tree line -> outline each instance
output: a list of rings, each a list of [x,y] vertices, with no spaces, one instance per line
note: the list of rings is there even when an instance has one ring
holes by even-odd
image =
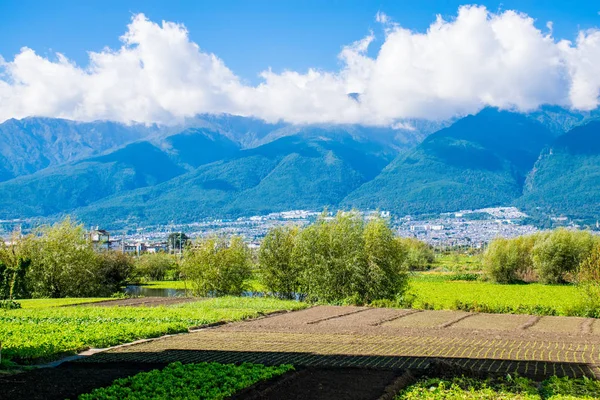
[[[600,237],[594,235],[588,231],[574,231],[560,228],[555,230],[510,239],[502,238],[495,239],[490,243],[483,256],[483,262],[486,273],[491,280],[500,283],[512,283],[520,281],[534,281],[547,284],[577,283],[587,273],[586,269],[596,269],[600,266],[592,261],[600,245]]]
[[[42,298],[108,296],[120,291],[125,284],[144,280],[183,279],[190,282],[192,293],[201,296],[239,295],[250,289],[248,281],[256,278],[270,295],[285,298],[300,298],[312,301],[353,303],[362,304],[382,299],[393,300],[400,298],[406,289],[409,269],[421,269],[433,260],[433,253],[428,245],[413,239],[397,238],[386,221],[380,218],[365,221],[359,213],[338,213],[333,219],[324,215],[313,224],[304,228],[296,227],[275,227],[268,232],[258,252],[251,251],[240,236],[200,238],[186,243],[181,257],[165,253],[145,254],[135,258],[117,251],[95,251],[83,226],[68,218],[51,226],[44,226],[23,237],[14,236],[9,245],[0,246],[0,300],[27,298]]]

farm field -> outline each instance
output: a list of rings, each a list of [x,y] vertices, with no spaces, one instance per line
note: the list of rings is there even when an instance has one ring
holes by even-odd
[[[84,304],[106,301],[114,300],[110,298],[58,298],[56,299],[26,299],[18,300],[22,308],[40,308],[57,307],[73,305]]]
[[[226,297],[176,305],[156,307],[95,307],[91,306],[69,307],[54,307],[55,303],[44,300],[30,300],[30,308],[0,311],[0,342],[2,342],[2,360],[23,363],[29,363],[52,359],[62,355],[71,354],[90,348],[103,348],[140,339],[187,331],[191,327],[223,321],[236,321],[254,317],[280,310],[294,310],[304,308],[304,304],[297,302],[257,298],[230,298]],[[47,306],[35,307],[35,301]]]
[[[433,400],[452,399],[475,400],[561,400],[592,399],[600,398],[600,381],[585,379],[574,379],[553,377],[544,381],[540,384],[529,379],[518,377],[510,377],[483,380],[463,377],[456,377],[447,379],[434,378],[430,379],[423,379],[403,390],[396,396],[394,400]]]
[[[54,368],[36,370],[0,380],[0,393],[10,393],[13,399],[73,398],[99,387],[109,387],[113,379],[130,377],[139,373],[164,368],[171,363],[179,362],[184,365],[206,363],[234,364],[249,363],[277,367],[284,364],[293,364],[297,372],[285,374],[285,380],[269,383],[234,399],[252,398],[264,389],[265,399],[294,398],[338,398],[352,387],[350,399],[377,398],[407,370],[418,376],[439,376],[441,370],[450,373],[449,380],[467,371],[488,376],[521,376],[539,383],[554,376],[576,378],[560,382],[564,389],[592,381],[578,378],[600,376],[600,320],[585,318],[470,313],[461,311],[437,311],[406,309],[336,306],[316,306],[307,309],[238,322],[113,349],[81,358]],[[213,299],[168,307],[146,308],[149,312],[174,309],[185,315],[191,310],[223,312],[241,310],[246,314],[270,308],[264,299]],[[472,387],[442,388],[438,383],[432,392],[435,397],[418,397],[425,384],[411,387],[412,398],[440,399],[449,398],[494,398],[518,399],[521,394],[508,391],[513,397],[500,397],[499,386],[470,381]],[[44,310],[114,310],[139,312],[139,308],[104,308],[89,306],[50,308]],[[146,381],[132,378],[117,384],[113,389],[118,391],[129,385],[141,388]],[[152,372],[162,387],[177,379],[176,374],[163,375]],[[137,323],[157,324],[157,315],[142,322],[138,314]],[[98,391],[95,398],[106,398],[107,393]],[[323,388],[320,397],[309,390]],[[61,383],[59,393],[55,390],[57,381]],[[536,391],[531,399],[541,398]],[[294,308],[279,304],[278,308]],[[206,306],[218,300],[222,303]],[[42,309],[16,311],[38,311]]]
[[[501,313],[539,314],[544,315],[577,315],[577,308],[582,298],[577,287],[569,285],[522,284],[506,285],[477,281],[460,281],[436,280],[429,276],[411,280],[409,293],[414,296],[413,307],[421,309],[461,309],[469,311],[479,311]]]
[[[582,316],[577,308],[582,298],[577,287],[569,285],[516,284],[508,285],[498,284],[474,280],[470,281],[450,280],[458,275],[450,274],[428,273],[416,273],[411,278],[408,298],[412,300],[412,307],[417,309],[454,310],[476,311],[494,313],[502,313],[577,316]],[[149,287],[171,289],[184,289],[184,281],[157,281],[148,283]],[[256,279],[250,281],[253,291],[260,292],[264,290]]]
[[[195,398],[219,400],[230,396],[243,389],[261,381],[267,380],[294,369],[291,365],[285,365],[274,367],[246,363],[239,365],[230,364],[226,365],[217,363],[183,364],[177,362],[169,365],[165,369],[139,373],[131,377],[117,380],[109,387],[96,389],[90,393],[80,395],[78,400],[89,400],[113,398],[118,399],[126,398],[149,399],[157,397],[168,398]]]

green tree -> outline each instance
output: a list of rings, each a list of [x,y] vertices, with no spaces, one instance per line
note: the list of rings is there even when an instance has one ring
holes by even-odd
[[[355,212],[347,213],[339,212],[333,220],[323,216],[315,223],[303,229],[297,237],[293,253],[293,259],[301,271],[301,288],[310,301],[337,302],[351,302],[357,304],[364,304],[377,300],[387,299],[393,300],[402,295],[407,285],[407,273],[404,264],[406,252],[385,221],[381,219],[375,219],[365,224],[361,215]]]
[[[523,236],[511,239],[501,238],[497,238],[492,241],[487,248],[484,254],[483,261],[484,268],[489,278],[498,283],[510,283],[520,280],[525,274],[533,269],[533,264],[532,251],[538,237],[538,235],[532,235],[528,236]]]
[[[333,302],[352,298],[354,294],[353,279],[358,263],[364,262],[364,240],[363,236],[364,224],[361,216],[357,213],[345,213],[339,212],[336,217],[330,220],[323,216],[313,224],[302,230],[298,237],[297,244],[294,249],[294,260],[302,271],[302,280],[303,292],[307,295],[309,300],[316,301]]]
[[[18,236],[14,235],[10,245],[0,244],[0,303],[4,302],[4,307],[18,307],[14,300],[28,297],[28,293],[26,285],[26,275],[30,265],[31,261],[25,253],[22,241]]]
[[[363,231],[364,249],[364,261],[357,263],[354,284],[354,290],[360,303],[364,304],[383,299],[393,300],[403,294],[408,285],[408,274],[405,262],[407,255],[407,251],[395,237],[387,222],[379,217],[367,223]]]
[[[241,295],[246,289],[246,282],[251,276],[252,272],[250,260],[250,251],[240,236],[234,236],[229,240],[218,237],[213,237],[199,240],[185,250],[182,266],[182,272],[186,279],[190,280],[195,294],[203,296],[212,295],[218,296],[227,295]]]
[[[162,252],[155,253],[143,254],[137,260],[135,264],[135,272],[137,277],[144,278],[155,281],[160,280],[164,280],[168,275],[172,275],[177,268],[177,261],[176,256]]]
[[[566,282],[568,274],[572,274],[576,272],[581,262],[590,255],[597,240],[589,231],[571,231],[560,228],[541,238],[536,243],[533,249],[533,263],[540,280],[545,283],[553,284]]]
[[[589,316],[600,317],[600,246],[596,245],[589,256],[581,263],[578,272],[577,280],[584,296],[584,307],[589,310]]]
[[[404,262],[406,267],[410,270],[425,270],[434,262],[435,256],[430,245],[420,240],[413,238],[399,238],[397,239],[406,252],[406,256]]]
[[[28,276],[30,286],[35,297],[83,297],[94,294],[97,289],[98,280],[97,271],[97,258],[92,246],[86,236],[83,226],[75,223],[69,217],[62,221],[51,226],[43,226],[26,239],[29,253],[32,261]]]
[[[106,251],[97,254],[96,267],[96,284],[97,288],[94,292],[94,295],[105,296],[109,296],[120,291],[128,282],[133,275],[134,267],[134,260],[130,255],[114,251]]]
[[[188,243],[190,239],[185,233],[181,232],[174,232],[168,235],[167,242],[171,253],[179,253],[183,251]]]
[[[298,231],[298,227],[276,227],[269,230],[262,242],[258,254],[258,258],[260,269],[260,281],[271,293],[280,298],[291,299],[300,292],[300,283],[301,273],[300,264],[294,262],[293,257],[293,252]]]

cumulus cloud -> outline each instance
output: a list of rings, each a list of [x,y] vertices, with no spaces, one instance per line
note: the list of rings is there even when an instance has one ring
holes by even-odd
[[[142,14],[134,16],[121,40],[122,48],[89,53],[89,66],[79,67],[59,52],[52,58],[43,57],[25,47],[11,60],[0,59],[0,121],[34,115],[86,120],[105,119],[124,122],[173,123],[200,113],[227,113],[253,116],[270,121],[283,120],[296,123],[359,123],[403,127],[408,119],[419,118],[440,120],[475,112],[487,106],[525,111],[532,110],[543,104],[553,104],[584,110],[594,109],[599,105],[600,84],[600,33],[598,29],[581,32],[574,42],[554,39],[550,22],[545,33],[535,26],[532,17],[515,11],[491,12],[480,6],[462,6],[450,21],[438,16],[425,32],[417,32],[403,27],[382,12],[377,13],[376,20],[382,24],[384,39],[374,58],[367,53],[376,36],[372,31],[363,38],[342,48],[339,57],[341,68],[335,71],[310,69],[306,72],[287,71],[276,73],[268,69],[261,73],[262,82],[255,86],[246,84],[215,55],[204,51],[191,40],[184,25],[164,21],[160,24],[150,21]]]

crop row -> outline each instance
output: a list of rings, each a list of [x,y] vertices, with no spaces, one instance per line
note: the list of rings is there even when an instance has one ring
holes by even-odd
[[[581,307],[582,303],[582,295],[575,286],[567,285],[544,285],[538,284],[506,285],[477,281],[436,281],[415,279],[411,282],[408,297],[413,308],[424,309],[444,309],[496,313],[577,316],[591,316],[586,309]]]
[[[134,376],[117,380],[109,387],[96,389],[89,394],[80,395],[79,400],[132,399],[209,399],[219,400],[230,396],[235,393],[260,381],[267,380],[280,375],[293,369],[292,365],[283,365],[276,367],[268,367],[261,365],[245,363],[240,365],[211,363],[185,364],[176,361],[163,369],[140,373]]]
[[[511,377],[509,374],[506,378],[482,380],[462,377],[457,377],[449,379],[424,379],[405,389],[396,396],[395,400],[409,400],[413,399],[426,400],[458,399],[469,400],[571,400],[584,399],[588,400],[600,398],[600,381],[584,378],[576,379],[564,377],[563,378],[553,377],[539,384],[523,377]]]
[[[143,338],[148,338],[185,331],[190,327],[222,321],[232,321],[255,317],[265,313],[281,310],[292,310],[305,307],[302,303],[260,298],[218,298],[166,307],[145,308],[123,307],[91,307],[87,306],[27,309],[0,311],[0,338],[3,360],[10,359],[19,362],[29,362],[39,359],[54,358],[59,355],[77,352],[89,348],[102,348],[132,341]]]

